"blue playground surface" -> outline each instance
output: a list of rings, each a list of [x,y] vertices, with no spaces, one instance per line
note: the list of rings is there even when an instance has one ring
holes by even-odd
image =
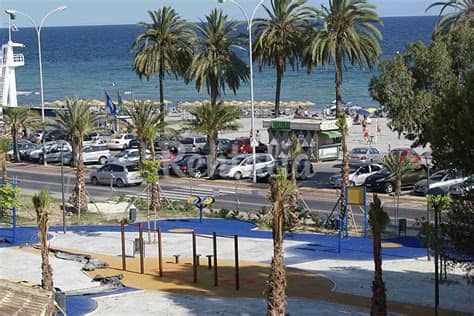
[[[367,260],[372,259],[372,239],[363,237],[345,237],[341,243],[341,253],[338,253],[338,238],[337,234],[332,235],[316,233],[285,233],[285,240],[305,242],[304,244],[287,248],[286,253],[292,255],[301,255],[318,259],[327,259],[331,258],[357,260]],[[227,219],[203,219],[201,223],[199,219],[187,218],[185,219],[166,219],[157,221],[157,225],[163,233],[172,233],[175,229],[193,231],[199,234],[209,235],[215,232],[219,235],[236,235],[240,237],[272,239],[272,232],[257,230],[255,224],[251,222]],[[416,258],[426,256],[427,251],[416,237],[398,237],[382,240],[388,247],[383,247],[382,254],[384,258]],[[15,244],[7,243],[0,243],[0,247],[6,247],[37,242],[37,227],[17,227]],[[120,225],[107,225],[101,226],[96,225],[92,226],[68,226],[66,231],[83,232],[120,232]],[[126,225],[126,232],[138,232],[138,223]],[[62,226],[52,226],[49,231],[62,232]],[[145,230],[147,223],[142,223]]]

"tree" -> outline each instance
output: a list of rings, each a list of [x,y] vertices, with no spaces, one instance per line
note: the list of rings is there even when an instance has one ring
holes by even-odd
[[[3,184],[7,183],[8,179],[7,172],[8,153],[9,149],[9,139],[5,137],[1,137],[3,138],[0,138],[0,155],[2,174],[2,182]]]
[[[441,16],[437,24],[435,32],[437,34],[444,34],[449,32],[456,28],[474,28],[474,0],[446,0],[436,2],[428,6],[425,12],[433,8],[437,7],[441,7],[439,15]],[[450,9],[451,13],[444,14],[446,9]]]
[[[271,270],[267,284],[266,298],[267,302],[267,315],[285,315],[286,293],[286,275],[284,263],[283,248],[283,243],[285,222],[294,210],[294,205],[291,198],[294,196],[296,189],[289,179],[285,168],[278,168],[276,174],[272,176],[270,182],[269,196],[272,207],[271,213],[272,217],[273,254],[271,265]]]
[[[194,132],[207,135],[207,142],[209,146],[208,167],[208,172],[210,179],[214,178],[217,161],[216,141],[219,132],[229,130],[238,130],[239,125],[236,121],[240,115],[238,110],[228,107],[226,107],[222,101],[213,106],[211,103],[206,102],[197,108],[190,110],[190,112],[195,118],[195,119],[187,123],[189,129]]]
[[[97,112],[91,111],[88,104],[78,99],[66,99],[66,104],[63,111],[58,111],[56,121],[58,127],[66,131],[72,140],[73,156],[73,164],[76,168],[76,185],[74,189],[72,199],[79,216],[81,211],[86,211],[87,207],[85,185],[84,165],[82,152],[83,146],[83,141],[85,136],[95,130],[97,121],[98,122],[102,116]]]
[[[321,30],[316,30],[315,34],[305,52],[304,62],[307,66],[309,72],[316,66],[334,64],[336,101],[336,113],[338,118],[344,118],[344,113],[342,91],[343,76],[342,72],[347,62],[352,66],[362,68],[367,67],[370,71],[377,63],[381,50],[379,42],[382,36],[376,25],[382,25],[375,7],[366,0],[329,0],[329,7],[322,5],[319,14],[324,24]],[[348,169],[343,164],[342,173],[341,202],[341,215],[345,215],[344,191],[348,184]],[[343,134],[342,142],[343,150],[343,160],[347,155],[347,135]]]
[[[13,147],[13,161],[17,162],[20,161],[20,157],[18,149],[18,142],[17,144],[18,133],[24,128],[33,124],[37,122],[37,116],[32,113],[29,107],[22,106],[20,107],[9,107],[5,109],[5,120],[10,129],[12,137]]]
[[[304,45],[304,36],[308,26],[308,21],[315,12],[304,6],[307,0],[271,0],[271,8],[262,5],[268,16],[268,19],[256,19],[254,28],[257,35],[256,39],[254,43],[255,56],[261,69],[265,66],[274,66],[276,73],[275,108],[275,116],[278,116],[280,103],[281,85],[283,76],[287,66],[291,66],[293,69],[298,66]]]
[[[153,143],[154,139],[152,140],[147,138],[147,133],[150,133],[153,129],[157,131],[164,131],[167,124],[164,120],[167,112],[162,112],[154,106],[151,102],[139,101],[134,101],[132,105],[125,107],[125,114],[130,117],[124,120],[124,121],[129,129],[135,132],[139,141],[140,163],[141,165],[146,157],[146,147],[149,142]]]
[[[397,198],[396,218],[398,219],[399,204],[399,200],[401,192],[402,180],[403,176],[410,170],[414,168],[413,164],[410,160],[409,155],[402,159],[401,151],[396,151],[391,153],[383,159],[382,163],[385,167],[395,179],[395,191]],[[390,183],[385,185],[391,185]],[[390,191],[389,189],[385,191]]]
[[[386,291],[382,276],[381,236],[384,230],[391,220],[385,211],[384,211],[380,200],[376,194],[374,196],[374,201],[370,204],[369,211],[369,222],[373,237],[373,252],[375,269],[374,270],[374,280],[372,284],[371,316],[382,316],[387,315],[386,298]]]
[[[222,10],[214,9],[201,24],[196,26],[198,37],[198,50],[194,57],[190,67],[187,71],[185,78],[186,84],[195,79],[195,86],[197,91],[202,91],[205,87],[210,95],[210,102],[212,106],[216,106],[219,98],[224,94],[227,86],[235,94],[242,82],[247,82],[249,75],[249,69],[246,63],[241,60],[235,52],[236,49],[242,49],[240,46],[244,41],[245,36],[237,32],[238,23],[228,21],[228,16],[223,14]]]
[[[41,284],[42,288],[48,291],[53,291],[53,280],[52,269],[49,260],[48,235],[48,222],[49,208],[51,201],[48,189],[45,188],[33,196],[32,201],[37,215],[38,233],[39,237],[42,262],[41,269],[42,267],[42,277]]]
[[[153,212],[156,221],[156,214],[159,209],[160,205],[160,201],[158,181],[159,178],[158,175],[160,168],[160,163],[153,158],[151,161],[145,160],[142,163],[140,167],[141,176],[147,184],[152,187],[152,196],[150,206],[147,210],[148,241],[151,242],[150,235],[150,212]]]
[[[193,54],[193,43],[195,34],[192,28],[185,20],[181,19],[178,13],[171,7],[165,6],[156,11],[147,11],[153,23],[140,22],[139,25],[145,28],[145,32],[137,36],[131,48],[136,51],[132,66],[139,77],[148,80],[154,75],[158,75],[159,82],[160,112],[165,112],[164,95],[164,84],[165,74],[177,77],[183,75],[188,68],[192,60]],[[164,123],[164,115],[160,121]]]
[[[340,195],[340,211],[339,216],[341,221],[345,221],[344,220],[346,216],[346,212],[347,208],[345,194],[346,196],[346,189],[349,183],[349,169],[348,150],[347,146],[348,132],[348,127],[345,115],[337,120],[336,124],[339,129],[342,136],[342,141],[341,139],[342,147],[342,153],[343,151],[341,168],[342,178],[342,183]]]

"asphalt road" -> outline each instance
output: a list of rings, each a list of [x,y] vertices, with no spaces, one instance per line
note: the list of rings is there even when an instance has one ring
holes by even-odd
[[[215,181],[178,178],[172,177],[162,177],[160,181],[162,196],[171,200],[185,201],[190,195],[215,196],[216,200],[215,206],[254,212],[258,211],[265,207],[271,207],[268,198],[268,185],[264,184],[253,186],[244,181],[227,181],[219,180]],[[25,192],[35,192],[47,186],[55,197],[61,197],[61,178],[59,168],[27,164],[10,165],[9,172],[9,177],[18,178],[19,187]],[[336,203],[338,196],[336,190],[322,190],[313,188],[323,186],[325,177],[330,176],[332,166],[328,164],[327,171],[315,170],[322,175],[300,183],[301,188],[300,197],[305,201],[299,203],[306,204],[313,212],[318,212],[323,216],[330,213]],[[119,195],[141,196],[146,198],[146,190],[144,185],[121,188],[111,188],[107,186],[95,186],[88,183],[86,188],[89,196],[97,200],[104,200]],[[417,219],[426,215],[426,203],[422,200],[402,197],[400,202],[399,217],[408,219],[409,226],[413,225]],[[67,199],[75,184],[75,174],[73,169],[65,167],[64,188],[65,194]],[[382,200],[386,211],[393,220],[395,217],[395,197],[383,196]],[[355,206],[353,212],[356,222],[361,224],[363,217],[363,212]]]

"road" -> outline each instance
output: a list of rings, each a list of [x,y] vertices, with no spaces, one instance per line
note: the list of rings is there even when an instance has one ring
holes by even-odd
[[[208,180],[170,177],[162,177],[160,183],[162,196],[174,201],[185,201],[190,195],[215,196],[216,200],[215,206],[219,208],[225,207],[231,209],[256,212],[265,207],[271,207],[268,198],[268,184],[259,184],[254,186],[247,182],[241,181]],[[28,164],[17,164],[9,167],[9,176],[18,179],[19,187],[25,192],[36,192],[47,186],[55,197],[61,197],[61,185],[60,168],[51,166],[47,167]],[[318,212],[322,215],[329,214],[334,207],[337,200],[337,194],[336,190],[316,189],[312,185],[315,180],[301,182],[300,197],[312,211]],[[123,188],[111,188],[107,186],[95,186],[88,183],[86,188],[89,196],[97,200],[103,200],[120,195],[146,197],[145,186],[134,186]],[[402,197],[400,203],[399,218],[407,218],[409,226],[414,225],[416,219],[426,215],[426,202],[420,199]],[[64,188],[67,199],[75,184],[75,171],[70,168],[65,168]],[[395,197],[382,196],[382,200],[389,216],[394,220],[395,214]],[[358,207],[353,207],[353,213],[357,223],[362,223],[363,213]]]

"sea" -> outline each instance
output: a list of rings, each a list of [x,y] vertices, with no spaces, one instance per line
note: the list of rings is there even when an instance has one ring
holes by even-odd
[[[133,55],[131,47],[135,37],[144,30],[137,25],[105,25],[96,26],[44,27],[41,34],[45,100],[50,102],[71,97],[105,100],[105,90],[114,100],[120,94],[124,100],[139,99],[158,100],[158,79],[140,80],[131,67]],[[312,101],[317,109],[329,105],[335,98],[335,91],[333,67],[315,69],[310,75],[303,66],[294,70],[288,68],[282,82],[282,101]],[[382,18],[383,24],[381,28],[383,35],[381,61],[390,58],[399,52],[405,52],[407,43],[420,41],[428,44],[438,17],[424,16],[422,17],[390,17]],[[21,28],[12,34],[14,42],[26,44],[21,51],[25,57],[25,66],[16,69],[19,104],[40,105],[38,55],[36,34],[33,28]],[[348,66],[343,73],[343,101],[362,106],[377,106],[377,102],[371,99],[368,89],[370,78],[378,74],[378,70],[358,69]],[[196,92],[194,83],[185,84],[182,79],[168,76],[165,81],[165,98],[173,103],[208,99],[207,91]],[[255,101],[273,101],[275,93],[275,70],[267,67],[261,70],[254,64]],[[228,90],[222,99],[244,101],[249,100],[249,84],[243,84],[235,95]],[[6,29],[0,29],[0,43],[5,43],[9,37]],[[238,51],[243,60],[247,60],[247,51]],[[242,25],[242,32],[246,31]]]

